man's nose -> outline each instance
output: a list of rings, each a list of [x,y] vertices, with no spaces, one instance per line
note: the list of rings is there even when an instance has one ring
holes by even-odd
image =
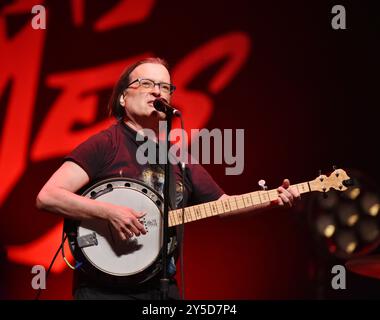
[[[155,84],[153,88],[152,87],[152,92],[154,95],[158,95],[158,97],[161,93],[160,87],[159,84]]]

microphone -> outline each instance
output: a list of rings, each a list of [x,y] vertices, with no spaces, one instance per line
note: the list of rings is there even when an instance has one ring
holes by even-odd
[[[159,111],[163,112],[167,114],[170,113],[175,116],[181,116],[181,112],[170,105],[165,99],[161,98],[158,98],[154,100],[153,105],[156,110]]]

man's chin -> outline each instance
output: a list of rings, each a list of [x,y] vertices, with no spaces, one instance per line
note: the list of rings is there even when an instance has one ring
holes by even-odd
[[[165,120],[166,118],[166,114],[162,112],[156,110],[152,110],[152,113],[151,111],[150,116],[157,118],[159,120]]]

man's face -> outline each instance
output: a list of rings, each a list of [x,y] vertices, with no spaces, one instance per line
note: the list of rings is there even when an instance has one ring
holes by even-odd
[[[127,117],[132,120],[137,121],[146,120],[150,117],[156,120],[164,119],[165,115],[161,112],[156,111],[153,106],[153,102],[156,98],[163,97],[170,103],[170,94],[161,91],[158,85],[153,88],[145,88],[137,82],[125,89],[123,99]],[[154,80],[153,81],[157,83],[159,82],[170,83],[170,76],[168,70],[163,65],[154,63],[145,63],[135,68],[130,75],[130,83],[138,78]]]

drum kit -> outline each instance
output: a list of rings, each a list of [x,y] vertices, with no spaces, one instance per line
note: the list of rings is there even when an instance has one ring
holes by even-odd
[[[376,279],[380,279],[380,255],[374,255],[372,256],[368,256],[366,257],[353,259],[346,262],[346,265],[347,269],[354,273],[368,277],[374,278]]]

